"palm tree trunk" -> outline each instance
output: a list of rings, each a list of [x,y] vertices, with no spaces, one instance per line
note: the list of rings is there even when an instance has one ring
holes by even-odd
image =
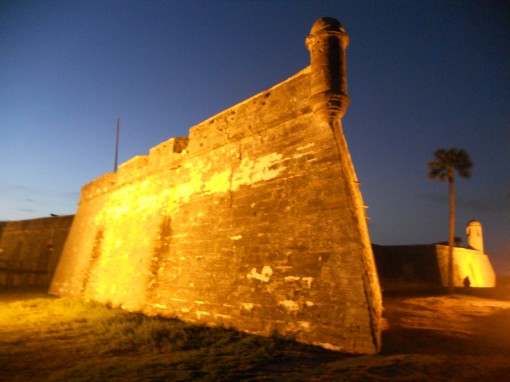
[[[449,239],[448,262],[448,290],[450,294],[454,294],[454,273],[453,254],[455,235],[455,204],[454,185],[453,170],[451,170],[451,175],[450,173],[448,177],[449,185],[449,204],[450,208],[449,221]]]

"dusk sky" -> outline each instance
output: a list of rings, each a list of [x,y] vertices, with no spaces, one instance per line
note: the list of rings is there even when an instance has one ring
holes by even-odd
[[[436,149],[458,147],[468,151],[474,164],[470,180],[457,178],[457,236],[465,237],[465,225],[472,218],[483,224],[486,249],[498,274],[510,273],[510,1],[265,1],[137,1],[91,0],[83,1],[5,0],[0,3],[0,220],[17,220],[75,213],[81,187],[113,168],[116,118],[121,120],[119,162],[148,153],[151,148],[172,137],[187,136],[190,127],[286,79],[309,65],[309,55],[304,42],[315,20],[326,15],[341,21],[351,39],[347,52],[347,75],[351,104],[342,123],[368,212],[371,241],[378,244],[413,244],[446,241],[448,236],[448,184],[427,180],[427,164]]]

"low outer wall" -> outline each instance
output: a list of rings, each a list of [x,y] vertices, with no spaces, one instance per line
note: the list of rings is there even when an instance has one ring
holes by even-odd
[[[448,245],[431,244],[429,245],[412,245],[386,246],[374,245],[373,248],[382,288],[386,292],[398,291],[427,290],[442,288],[448,286]],[[476,250],[454,247],[454,287],[463,287],[465,278],[469,278],[471,287],[489,288],[495,286],[496,277],[488,256]]]
[[[26,286],[49,287],[51,281],[65,243],[74,216],[62,216],[29,220],[4,222],[0,224],[0,286],[7,287],[21,287]]]
[[[362,201],[346,146],[338,143],[344,136],[338,123],[335,136],[330,125],[316,118],[311,107],[311,69],[307,68],[290,79],[192,128],[189,138],[172,139],[152,149],[149,156],[136,157],[119,168],[117,173],[107,174],[83,188],[77,214],[51,289],[53,294],[82,296],[129,309],[178,317],[184,320],[231,326],[247,332],[266,335],[276,332],[294,336],[297,340],[333,349],[359,353],[375,353],[379,348],[381,297],[367,230]]]
[[[377,266],[380,281],[383,292],[430,290],[441,288],[441,280],[438,262],[436,256],[435,245],[405,245],[389,246],[373,245],[373,250]]]
[[[455,287],[463,287],[465,279],[468,278],[471,287],[491,288],[496,286],[496,276],[490,261],[487,255],[479,251],[466,248],[455,247],[453,255],[454,277],[453,281]],[[448,245],[438,245],[435,246],[443,286],[448,286]]]

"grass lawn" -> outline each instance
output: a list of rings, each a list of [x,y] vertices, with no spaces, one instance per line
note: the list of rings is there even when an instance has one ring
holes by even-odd
[[[505,381],[510,374],[510,300],[463,295],[416,297],[393,297],[385,299],[385,330],[383,334],[383,351],[380,355],[360,356],[347,355],[297,343],[290,339],[277,336],[263,337],[245,334],[226,328],[213,328],[188,324],[175,319],[146,316],[72,298],[55,298],[41,292],[0,292],[0,381],[305,381]]]
[[[275,367],[292,369],[294,362],[314,363],[337,357],[336,353],[299,344],[291,340],[276,336],[264,337],[250,335],[226,328],[214,328],[188,324],[178,320],[160,317],[150,317],[117,309],[111,309],[95,302],[86,302],[73,298],[55,298],[42,293],[8,294],[4,293],[0,308],[0,380],[19,381],[92,381],[109,380],[128,381],[132,380],[143,381],[234,380],[249,378],[264,380],[270,369]]]

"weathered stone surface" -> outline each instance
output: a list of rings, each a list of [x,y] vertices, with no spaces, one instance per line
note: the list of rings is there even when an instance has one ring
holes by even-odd
[[[276,331],[296,337],[298,341],[356,353],[375,353],[380,345],[381,296],[365,219],[363,203],[339,119],[340,113],[314,113],[313,64],[289,79],[191,128],[189,138],[174,138],[152,149],[149,155],[135,158],[122,165],[116,173],[106,174],[83,188],[77,214],[51,289],[56,295],[78,295],[130,309],[179,317],[186,320],[228,325],[248,332],[267,335]],[[336,95],[336,84],[328,94]]]
[[[448,245],[436,244],[428,245],[408,245],[386,246],[373,245],[374,252],[382,287],[386,292],[397,291],[405,291],[423,289],[436,289],[448,286]],[[491,288],[496,286],[496,276],[488,255],[476,250],[458,247],[454,247],[453,256],[454,273],[453,277],[454,287],[465,287],[464,281],[468,278],[470,287],[478,288]]]
[[[463,284],[468,277],[470,287],[479,287],[488,288],[496,286],[496,276],[489,257],[481,251],[465,248],[455,247],[453,253],[453,282],[455,287],[462,287],[467,285]],[[448,246],[439,244],[435,246],[437,259],[442,283],[443,287],[448,285]]]

